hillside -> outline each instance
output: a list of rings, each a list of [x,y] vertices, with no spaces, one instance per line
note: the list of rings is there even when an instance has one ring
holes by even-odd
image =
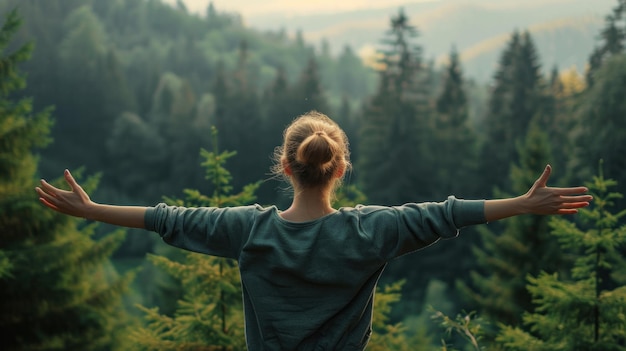
[[[555,65],[566,68],[573,65],[582,68],[594,45],[605,14],[614,6],[616,0],[593,0],[498,1],[488,0],[471,1],[461,0],[442,0],[436,1],[408,2],[402,6],[421,34],[420,42],[429,58],[438,59],[445,56],[454,45],[461,53],[468,74],[479,80],[489,80],[499,53],[512,31],[528,29],[533,33],[543,63],[550,69]],[[252,27],[260,29],[270,29],[285,28],[290,34],[300,30],[308,42],[317,43],[327,40],[336,53],[347,43],[360,53],[372,52],[387,28],[389,17],[398,10],[399,6],[388,6],[368,9],[309,15],[276,13],[245,18],[245,22]]]

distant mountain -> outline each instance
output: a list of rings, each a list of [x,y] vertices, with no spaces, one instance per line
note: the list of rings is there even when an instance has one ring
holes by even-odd
[[[561,68],[568,68],[575,65],[582,70],[588,57],[597,41],[598,34],[604,22],[604,18],[616,4],[616,0],[473,0],[410,1],[402,6],[413,24],[420,32],[419,42],[424,48],[426,56],[439,61],[447,55],[454,45],[460,53],[466,74],[478,80],[485,81],[491,78],[499,55],[512,31],[529,29],[535,41],[546,72],[556,65]],[[249,26],[264,30],[274,30],[283,29],[292,34],[300,30],[307,41],[316,44],[326,39],[335,53],[348,44],[357,52],[370,52],[377,46],[388,27],[389,18],[397,12],[400,7],[394,6],[325,14],[296,15],[271,14],[244,19]]]

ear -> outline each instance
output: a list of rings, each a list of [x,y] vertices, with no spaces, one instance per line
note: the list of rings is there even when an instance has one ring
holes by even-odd
[[[345,172],[346,167],[344,166],[340,166],[337,170],[336,174],[336,178],[340,178],[343,177],[343,176]]]
[[[281,161],[282,166],[283,168],[283,172],[288,176],[292,176],[292,172],[291,168],[288,163],[287,159],[283,158]]]

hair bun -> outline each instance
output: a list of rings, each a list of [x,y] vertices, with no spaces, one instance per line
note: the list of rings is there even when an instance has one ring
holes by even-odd
[[[337,149],[336,142],[329,138],[327,134],[323,131],[316,131],[305,139],[298,148],[296,156],[296,161],[302,164],[313,166],[318,165],[322,166],[332,161],[335,156]]]

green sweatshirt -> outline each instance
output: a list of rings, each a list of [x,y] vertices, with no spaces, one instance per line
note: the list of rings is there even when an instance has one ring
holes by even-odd
[[[167,206],[161,203],[145,213],[145,227],[160,234],[166,243],[187,250],[237,260],[241,274],[244,307],[246,339],[249,350],[299,350],[363,350],[370,339],[374,293],[377,282],[389,260],[425,247],[442,238],[452,238],[457,236],[459,228],[485,222],[483,200],[463,200],[450,197],[446,201],[438,203],[407,204],[393,207],[373,206],[360,206],[342,209],[313,221],[297,223],[282,220],[276,207],[247,206],[223,208],[188,208]]]

